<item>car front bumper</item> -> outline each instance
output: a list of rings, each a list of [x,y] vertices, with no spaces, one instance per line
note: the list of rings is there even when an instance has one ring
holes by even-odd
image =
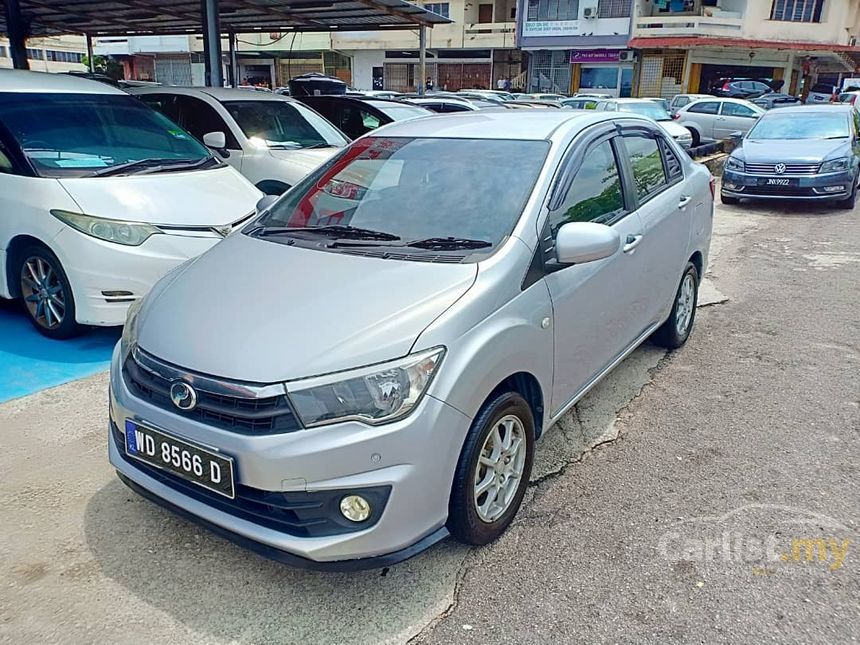
[[[446,524],[451,485],[461,446],[471,420],[448,404],[427,395],[408,418],[376,428],[352,422],[279,434],[259,435],[239,434],[205,425],[137,398],[129,391],[122,374],[119,344],[114,353],[110,382],[110,406],[111,426],[123,427],[126,418],[234,458],[238,487],[263,495],[349,494],[367,488],[384,487],[390,490],[379,519],[368,528],[312,537],[272,528],[264,516],[255,517],[226,508],[224,502],[195,489],[189,494],[157,472],[126,456],[121,432],[109,431],[109,459],[125,483],[148,498],[240,544],[273,559],[304,568],[353,570],[383,566],[408,558],[447,536]]]
[[[199,235],[155,234],[139,246],[125,246],[100,240],[66,227],[57,237],[52,245],[70,282],[75,301],[76,321],[82,324],[100,326],[116,326],[124,324],[128,307],[131,303],[145,296],[158,279],[183,262],[204,253],[222,238],[216,235]]]
[[[721,187],[721,194],[729,197],[757,199],[826,200],[843,199],[849,196],[853,188],[854,176],[851,171],[812,175],[774,175],[753,174],[724,170]],[[769,179],[790,181],[790,186],[766,185]]]

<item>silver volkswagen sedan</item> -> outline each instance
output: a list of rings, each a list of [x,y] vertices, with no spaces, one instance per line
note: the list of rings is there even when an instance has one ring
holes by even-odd
[[[298,566],[348,570],[384,566],[409,557],[451,534],[467,544],[483,545],[498,537],[514,519],[528,484],[536,440],[606,374],[647,338],[672,349],[685,344],[693,327],[699,282],[707,263],[713,212],[713,180],[655,122],[634,114],[559,111],[524,116],[515,112],[471,112],[392,124],[358,140],[267,207],[250,225],[165,277],[130,315],[113,357],[110,384],[109,459],[125,483],[141,495],[266,556]]]

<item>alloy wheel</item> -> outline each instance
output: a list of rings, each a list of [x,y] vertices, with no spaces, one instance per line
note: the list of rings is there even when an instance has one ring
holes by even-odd
[[[527,453],[525,429],[520,419],[514,415],[507,415],[496,422],[484,441],[475,470],[474,500],[475,508],[480,519],[485,522],[491,523],[497,520],[507,511],[515,497],[523,475]]]
[[[695,280],[691,274],[687,273],[684,277],[678,295],[676,306],[676,331],[679,336],[684,336],[687,332],[692,319],[695,302]]]
[[[49,260],[43,257],[37,256],[31,256],[24,261],[21,271],[20,282],[22,295],[26,306],[32,318],[40,326],[48,330],[57,329],[63,322],[66,311],[66,303],[62,280],[58,272]]]

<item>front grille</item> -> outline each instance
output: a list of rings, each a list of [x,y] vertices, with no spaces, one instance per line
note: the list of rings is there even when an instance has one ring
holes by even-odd
[[[793,196],[800,197],[820,196],[812,188],[804,187],[780,186],[763,186],[746,186],[740,195],[751,195],[772,196],[789,197]]]
[[[819,171],[820,164],[785,164],[786,169],[781,175],[816,175]],[[745,163],[745,169],[748,174],[765,175],[776,175],[775,164]]]
[[[242,434],[261,435],[294,432],[302,428],[292,410],[285,394],[260,398],[253,398],[227,395],[206,390],[198,384],[194,374],[183,375],[177,370],[170,368],[177,375],[173,379],[143,366],[135,359],[135,354],[139,355],[140,349],[127,358],[123,367],[124,381],[134,395],[164,410],[218,428]],[[198,404],[192,411],[183,411],[174,406],[169,394],[172,383],[178,380],[192,382],[198,395]],[[225,391],[237,384],[223,382]],[[146,355],[147,362],[156,360]],[[206,381],[211,382],[212,378],[206,377]]]
[[[174,475],[144,463],[125,454],[125,438],[117,426],[111,421],[111,429],[121,458],[132,467],[179,493],[230,515],[279,532],[298,537],[320,537],[348,533],[369,528],[375,524],[381,516],[390,494],[391,486],[378,486],[345,491],[339,490],[312,492],[290,492],[266,491],[236,483],[234,500],[224,497]],[[355,523],[348,521],[340,514],[339,505],[342,496],[357,492],[371,503],[371,516],[363,522]]]

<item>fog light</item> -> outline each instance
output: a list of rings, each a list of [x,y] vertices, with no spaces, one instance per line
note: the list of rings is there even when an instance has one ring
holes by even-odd
[[[358,495],[346,495],[340,502],[340,511],[345,518],[353,522],[361,522],[366,520],[370,517],[371,511],[371,507],[368,501],[364,498]]]
[[[724,184],[724,188],[731,191],[736,191],[742,189],[742,187],[738,184],[736,184],[732,182],[725,182]]]
[[[826,186],[822,189],[827,193],[844,192],[846,189],[844,185],[836,185],[834,186]]]

